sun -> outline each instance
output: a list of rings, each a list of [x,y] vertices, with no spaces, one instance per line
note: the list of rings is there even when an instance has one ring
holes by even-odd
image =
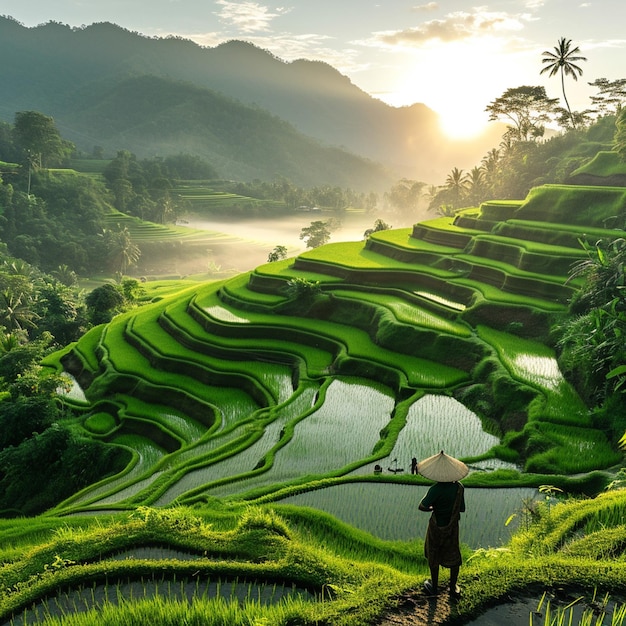
[[[515,58],[514,69],[510,68],[511,60],[504,55],[502,42],[495,38],[482,37],[464,41],[447,43],[435,43],[403,53],[398,59],[398,72],[394,91],[396,102],[409,103],[423,103],[438,114],[442,132],[449,138],[455,140],[471,140],[486,132],[490,124],[486,108],[496,93],[501,93],[511,80],[516,80],[511,76],[525,66],[522,59]]]
[[[457,109],[449,110],[439,110],[435,109],[439,115],[441,131],[450,139],[465,140],[476,138],[486,131],[488,123],[488,118],[486,112],[479,110],[469,109],[467,107],[462,110]]]

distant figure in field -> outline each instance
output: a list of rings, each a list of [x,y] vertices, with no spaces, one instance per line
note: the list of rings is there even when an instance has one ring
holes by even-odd
[[[417,469],[418,467],[418,463],[416,458],[414,456],[411,461],[411,474],[416,474],[418,473]]]
[[[424,582],[424,587],[429,596],[438,594],[439,566],[450,568],[450,595],[457,598],[460,594],[460,589],[457,584],[460,566],[462,562],[459,541],[459,525],[460,513],[465,511],[464,488],[459,481],[469,473],[468,467],[462,462],[441,452],[418,463],[418,474],[435,481],[419,504],[419,510],[432,513],[427,529],[424,546],[424,553],[429,565],[431,577]]]

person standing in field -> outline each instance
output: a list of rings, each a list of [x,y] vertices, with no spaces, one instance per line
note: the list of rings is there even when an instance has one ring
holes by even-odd
[[[438,594],[439,570],[440,566],[450,569],[450,595],[457,598],[460,594],[460,589],[457,583],[460,566],[462,562],[459,539],[459,527],[460,513],[465,511],[464,488],[459,481],[469,473],[469,468],[462,462],[441,452],[418,463],[418,474],[435,481],[419,504],[419,510],[431,513],[424,544],[424,553],[429,565],[431,577],[424,582],[424,587],[429,596]]]

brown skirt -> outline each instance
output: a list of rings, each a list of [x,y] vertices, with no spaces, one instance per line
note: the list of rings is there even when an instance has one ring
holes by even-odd
[[[448,568],[456,567],[461,565],[462,561],[459,542],[459,523],[458,516],[446,526],[442,527],[438,526],[434,514],[432,514],[428,525],[424,546],[424,553],[430,567],[442,566]]]

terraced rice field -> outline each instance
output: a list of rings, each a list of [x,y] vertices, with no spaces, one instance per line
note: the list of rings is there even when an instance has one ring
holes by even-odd
[[[327,245],[218,283],[202,284],[121,316],[46,361],[70,377],[71,389],[65,399],[85,416],[85,433],[90,436],[88,414],[110,411],[114,427],[105,440],[134,449],[136,457],[125,473],[90,488],[58,507],[62,511],[201,501],[208,498],[265,499],[291,497],[296,491],[317,493],[326,480],[336,489],[359,489],[353,480],[370,479],[374,463],[390,466],[394,458],[407,468],[412,457],[424,457],[441,450],[471,460],[473,475],[501,469],[517,475],[526,461],[544,473],[601,469],[612,460],[604,433],[593,429],[581,400],[560,374],[553,352],[543,342],[554,316],[565,311],[574,286],[568,283],[568,264],[581,256],[574,226],[559,221],[570,196],[569,188],[551,186],[531,193],[526,202],[492,202],[450,218],[437,218],[408,229],[377,232],[366,241]],[[488,434],[480,408],[503,399],[488,397],[502,389],[534,398],[514,416],[524,437],[538,432],[550,442],[551,450],[513,464],[513,451],[503,459],[501,423],[492,415]],[[581,229],[601,229],[601,220],[620,198],[599,190],[597,221],[591,208]],[[319,293],[312,299],[290,297],[288,287],[295,278],[314,283]],[[417,486],[418,478],[384,472],[376,480]],[[457,401],[479,387],[485,395],[473,409]],[[363,483],[365,506],[377,507],[376,485]],[[562,459],[583,454],[585,466],[568,465]],[[592,207],[595,195],[591,187],[584,194]]]

